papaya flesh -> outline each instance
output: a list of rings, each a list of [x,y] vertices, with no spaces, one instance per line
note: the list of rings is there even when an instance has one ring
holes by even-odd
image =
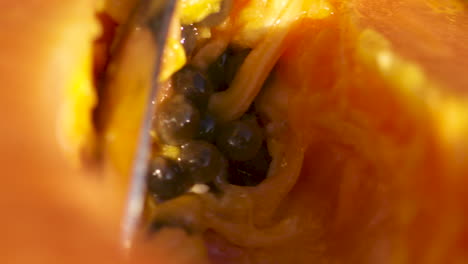
[[[301,172],[291,191],[284,196],[272,217],[273,223],[290,218],[296,231],[292,237],[255,247],[236,245],[232,239],[209,231],[205,236],[208,256],[215,263],[463,263],[468,262],[468,229],[467,225],[468,199],[463,187],[467,184],[468,164],[466,132],[468,132],[467,70],[468,10],[464,1],[386,1],[355,0],[330,2],[334,14],[324,17],[298,19],[288,34],[285,47],[275,68],[275,84],[265,88],[264,100],[277,105],[299,142],[297,146],[304,151]],[[0,78],[3,84],[1,149],[2,179],[0,202],[5,209],[0,218],[0,228],[5,236],[0,243],[0,260],[4,263],[25,263],[33,260],[46,263],[123,262],[128,260],[118,241],[119,220],[125,195],[119,184],[94,169],[77,169],[63,150],[63,141],[58,140],[65,114],[95,105],[91,78],[80,82],[79,74],[92,76],[91,60],[93,40],[99,36],[99,25],[94,16],[100,8],[94,1],[26,1],[0,1],[2,9],[0,39]],[[178,230],[166,230],[148,243],[136,244],[137,252],[129,260],[136,263],[210,263],[193,250],[192,240]],[[94,140],[90,128],[85,127],[67,139],[70,149]],[[83,105],[64,106],[67,91],[76,91],[85,98]],[[277,199],[266,195],[263,200]],[[285,103],[281,92],[287,94]]]

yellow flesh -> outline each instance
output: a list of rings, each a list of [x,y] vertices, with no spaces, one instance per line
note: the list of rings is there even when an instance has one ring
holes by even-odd
[[[61,130],[58,131],[60,140],[64,150],[76,166],[81,162],[85,155],[90,155],[95,141],[94,129],[92,123],[92,109],[97,105],[97,100],[93,83],[92,71],[93,61],[93,41],[100,33],[100,29],[97,21],[90,17],[88,18],[80,17],[80,23],[71,21],[68,30],[57,36],[60,39],[56,40],[64,45],[57,45],[55,53],[57,57],[62,65],[55,66],[62,71],[64,76],[70,76],[66,83],[63,102],[57,127]],[[71,47],[67,43],[75,44]]]

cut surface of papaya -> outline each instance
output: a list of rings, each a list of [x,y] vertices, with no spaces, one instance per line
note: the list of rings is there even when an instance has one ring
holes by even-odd
[[[185,7],[178,10],[168,43],[162,92],[155,100],[160,110],[171,109],[166,119],[155,113],[154,144],[150,175],[161,177],[150,182],[142,226],[143,239],[137,240],[130,256],[119,245],[119,226],[129,179],[126,170],[131,166],[128,128],[135,128],[144,92],[133,89],[130,80],[118,80],[114,90],[102,92],[98,76],[107,76],[106,62],[114,53],[113,46],[136,1],[28,1],[17,3],[3,1],[0,33],[0,79],[4,85],[2,149],[3,179],[1,202],[9,209],[0,220],[0,227],[8,236],[0,246],[0,258],[6,263],[26,263],[38,255],[48,263],[70,261],[155,263],[402,263],[465,263],[468,259],[468,196],[464,190],[468,173],[468,87],[468,13],[466,1],[450,0],[369,1],[280,0],[182,1]],[[138,29],[135,44],[130,47],[136,67],[118,70],[141,72],[151,55],[151,38],[144,29]],[[197,123],[197,130],[167,121],[181,117]],[[212,2],[211,15],[195,16],[193,11]],[[102,124],[94,118],[97,110],[105,109]],[[32,254],[20,258],[20,247]],[[229,143],[243,136],[247,143]],[[188,49],[189,39],[195,43]]]

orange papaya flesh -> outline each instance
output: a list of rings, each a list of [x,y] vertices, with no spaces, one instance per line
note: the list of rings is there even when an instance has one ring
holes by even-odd
[[[99,34],[95,18],[98,8],[95,1],[59,1],[51,0],[43,1],[28,0],[20,2],[0,1],[0,6],[3,11],[0,20],[0,52],[2,59],[0,67],[0,79],[2,83],[1,110],[0,160],[1,166],[0,206],[4,209],[0,218],[0,230],[4,236],[0,244],[0,263],[27,263],[31,262],[50,263],[154,263],[154,259],[166,263],[194,263],[190,260],[172,257],[176,249],[158,241],[164,246],[136,252],[134,257],[129,260],[123,251],[118,237],[120,225],[119,220],[125,196],[109,178],[92,169],[73,166],[69,156],[64,153],[62,137],[62,115],[67,91],[77,71],[82,70],[81,57],[91,60],[90,48]],[[72,149],[78,141],[66,141],[66,149]],[[92,76],[91,67],[85,68],[86,76]],[[90,88],[93,79],[88,77]]]
[[[389,40],[397,53],[414,62],[422,65],[426,73],[434,80],[444,84],[446,90],[465,95],[468,82],[463,76],[468,66],[467,61],[463,59],[468,52],[465,44],[467,40],[468,21],[466,1],[449,0],[445,1],[422,0],[406,1],[374,1],[360,0],[353,3],[353,11],[363,27],[368,27],[376,30]]]
[[[214,249],[213,258],[218,260],[221,250],[232,263],[241,261],[247,256],[259,262],[272,263],[308,263],[312,260],[318,263],[461,263],[467,260],[466,221],[467,196],[463,191],[468,173],[465,132],[467,127],[466,66],[465,54],[468,50],[463,40],[468,37],[465,22],[468,15],[461,2],[452,1],[457,8],[454,13],[435,12],[432,1],[376,2],[357,1],[348,4],[332,19],[299,21],[290,36],[290,44],[277,67],[276,73],[289,91],[289,121],[295,132],[301,136],[307,149],[300,178],[277,213],[278,219],[297,216],[299,234],[290,240],[268,247],[242,251],[234,245],[228,246],[221,239],[206,238]],[[416,33],[425,28],[422,33],[430,43],[415,39]]]
[[[459,112],[466,108],[464,89],[463,55],[467,52],[464,44],[466,13],[463,9],[454,14],[436,13],[433,1],[381,1],[382,5],[369,1],[355,1],[332,19],[321,21],[301,21],[291,36],[291,46],[287,49],[278,66],[277,73],[291,92],[289,122],[307,148],[301,176],[277,213],[278,220],[286,215],[298,216],[298,227],[303,231],[292,239],[270,247],[249,249],[231,245],[224,239],[211,234],[207,238],[218,263],[249,261],[280,263],[331,263],[464,263],[467,258],[468,234],[466,224],[468,198],[463,189],[467,180],[466,139],[462,137],[464,118]],[[48,5],[36,5],[34,1],[23,1],[23,9],[8,1],[1,8],[17,11],[1,17],[2,24],[9,25],[2,34],[2,57],[6,63],[0,68],[2,83],[9,88],[2,100],[4,127],[2,157],[4,173],[1,196],[6,208],[10,208],[0,222],[8,238],[0,247],[5,253],[0,255],[8,263],[24,263],[32,261],[27,256],[18,260],[17,248],[29,248],[51,263],[94,261],[103,262],[124,258],[118,251],[115,234],[120,201],[114,194],[103,192],[109,185],[97,183],[68,166],[56,140],[50,138],[50,127],[55,127],[61,96],[55,93],[65,86],[62,79],[56,80],[57,68],[49,65],[57,52],[50,43],[68,43],[55,40],[69,24],[58,21],[70,21],[70,14],[79,14],[75,1],[48,1]],[[361,52],[379,40],[367,28],[371,28],[391,42],[391,54],[384,48],[383,62],[396,55],[421,67],[428,79],[428,87],[412,94],[388,79],[388,74]],[[192,259],[177,255],[179,248],[167,246],[168,240],[183,242],[183,235],[176,232],[158,240],[144,254],[143,259],[168,263],[191,263]],[[421,24],[432,25],[431,30],[421,34],[436,48],[424,49],[413,36],[423,29]],[[45,218],[41,221],[17,222],[31,215],[20,208],[30,208],[28,213]],[[447,37],[427,36],[432,30],[445,33]],[[410,21],[413,31],[397,23],[401,20]],[[89,239],[88,235],[101,233],[104,238]],[[21,39],[21,45],[12,45],[9,39]],[[36,23],[31,28],[30,17],[37,17]],[[68,251],[56,260],[64,246]],[[90,251],[91,260],[81,259]],[[83,248],[79,245],[91,242],[92,246]],[[26,146],[19,151],[17,141]],[[17,184],[22,179],[31,185]],[[49,223],[56,223],[52,231]]]

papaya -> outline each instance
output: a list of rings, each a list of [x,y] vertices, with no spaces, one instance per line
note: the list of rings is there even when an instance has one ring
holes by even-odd
[[[269,0],[179,1],[167,40],[160,80],[162,89],[156,100],[155,124],[152,130],[153,141],[147,195],[140,228],[145,235],[135,240],[131,250],[124,248],[120,240],[121,225],[128,189],[133,143],[149,85],[136,86],[132,75],[148,76],[146,65],[154,47],[146,29],[140,29],[127,51],[139,62],[128,68],[118,68],[129,75],[106,86],[119,39],[137,1],[49,0],[45,1],[25,0],[18,2],[0,1],[3,13],[0,17],[0,79],[3,85],[1,150],[2,178],[0,202],[4,210],[0,218],[0,259],[2,263],[84,263],[276,263],[466,263],[468,259],[468,196],[463,188],[468,182],[468,142],[465,136],[468,132],[468,64],[468,4],[461,0],[413,0],[401,1],[379,0],[301,0],[287,1]],[[168,125],[167,120],[178,117],[183,110],[192,114],[187,126]],[[251,133],[244,143],[229,144],[238,131]],[[217,126],[213,135],[205,121],[209,113]],[[201,131],[191,129],[190,122],[201,122]],[[153,175],[171,176],[164,183]]]

